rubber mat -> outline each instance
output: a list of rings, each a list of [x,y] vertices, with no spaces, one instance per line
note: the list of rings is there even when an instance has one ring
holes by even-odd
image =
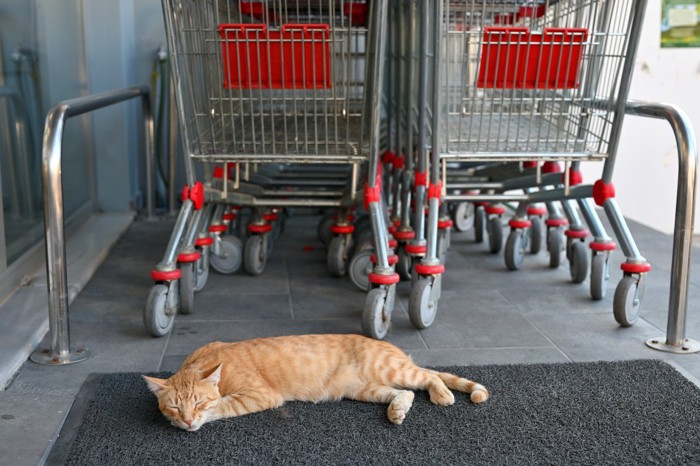
[[[346,464],[350,465],[507,464],[700,464],[700,445],[697,428],[700,423],[700,389],[667,363],[651,360],[615,362],[503,365],[441,368],[483,383],[493,395],[488,402],[474,406],[465,394],[457,393],[453,407],[432,406],[425,392],[418,392],[412,409],[401,427],[387,421],[385,406],[345,400],[318,404],[290,402],[277,409],[211,423],[192,433],[175,428],[159,413],[156,400],[137,373],[93,374],[87,379],[47,460],[47,464],[94,465],[184,464],[309,465]]]

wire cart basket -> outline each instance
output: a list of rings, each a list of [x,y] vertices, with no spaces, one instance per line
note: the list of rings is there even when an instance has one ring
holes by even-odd
[[[253,276],[262,273],[283,219],[282,208],[292,206],[338,208],[329,256],[343,264],[352,246],[351,210],[361,199],[361,167],[378,152],[379,118],[368,117],[379,102],[380,62],[378,48],[383,36],[371,19],[379,16],[368,10],[383,8],[384,1],[308,0],[162,0],[172,72],[183,138],[187,184],[183,192],[183,204],[164,257],[151,273],[154,283],[144,311],[144,323],[153,335],[164,335],[171,329],[175,312],[192,312],[193,293],[205,285],[209,264],[221,273],[234,273],[242,267]],[[243,235],[231,235],[233,227],[240,227],[241,209],[251,210]]]
[[[539,250],[543,215],[550,214],[546,222],[546,239],[552,267],[557,267],[564,251],[569,261],[573,281],[580,282],[587,278],[588,262],[584,240],[590,235],[575,207],[579,207],[591,233],[591,292],[593,299],[603,299],[609,274],[609,255],[617,246],[605,232],[592,201],[605,209],[627,261],[622,265],[623,277],[616,290],[613,308],[615,318],[622,326],[631,325],[638,316],[644,289],[644,275],[651,267],[638,250],[616,202],[611,178],[646,2],[633,0],[608,1],[602,0],[444,0],[432,10],[440,20],[433,50],[441,65],[434,67],[432,77],[437,98],[433,120],[433,158],[431,182],[441,187],[440,199],[450,202],[473,202],[477,209],[474,220],[477,237],[487,231],[492,252],[499,252],[503,243],[501,218],[506,210],[499,202],[512,201],[518,202],[505,245],[505,261],[509,269],[518,270],[528,247]],[[580,163],[604,160],[603,176],[592,185],[582,183]],[[427,263],[436,264],[435,243],[429,225]],[[437,301],[426,297],[410,300],[424,307],[437,307]],[[561,203],[567,220],[555,203]],[[420,308],[409,313],[421,314]]]

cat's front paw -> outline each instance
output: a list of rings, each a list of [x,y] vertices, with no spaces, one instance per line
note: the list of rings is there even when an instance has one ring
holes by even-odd
[[[408,410],[403,406],[396,405],[396,406],[392,403],[388,409],[388,417],[391,422],[398,425],[402,424],[406,416]]]
[[[390,422],[399,425],[403,422],[412,405],[414,398],[414,393],[409,391],[405,391],[395,398],[393,399],[388,408],[387,412]]]

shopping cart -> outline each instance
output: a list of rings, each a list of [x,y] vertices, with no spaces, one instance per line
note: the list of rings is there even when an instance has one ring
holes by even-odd
[[[508,268],[518,269],[532,234],[532,216],[542,217],[544,212],[537,203],[546,202],[549,209],[547,241],[550,254],[558,256],[563,249],[571,261],[572,276],[581,277],[583,267],[574,263],[586,260],[584,241],[588,235],[574,207],[578,206],[592,233],[591,294],[596,299],[603,298],[609,273],[610,253],[616,246],[602,226],[591,200],[605,209],[627,261],[622,264],[623,276],[617,287],[613,305],[614,316],[622,326],[631,325],[638,317],[644,290],[644,276],[651,268],[636,246],[615,199],[612,174],[646,2],[642,0],[528,0],[444,0],[435,6],[437,34],[433,49],[440,62],[432,77],[438,91],[432,149],[440,155],[441,180],[434,179],[428,234],[429,251],[422,263],[437,266],[434,234],[437,217],[431,212],[439,200],[489,203],[491,219],[485,219],[486,209],[476,216],[478,231],[489,222],[493,249],[501,249],[501,217],[505,212],[498,202],[518,202],[504,249]],[[413,287],[409,314],[433,316],[438,303],[431,288],[439,284],[436,273],[420,275],[428,284]],[[604,160],[602,177],[592,185],[582,184],[580,163]],[[474,181],[456,185],[445,167],[455,163],[471,163]],[[563,237],[562,233],[567,222],[554,203],[561,202],[571,224]]]
[[[350,210],[362,201],[361,165],[377,158],[379,117],[368,112],[377,103],[381,75],[374,62],[381,62],[377,47],[383,37],[377,26],[378,14],[370,14],[369,7],[381,10],[386,2],[286,0],[251,1],[237,0],[162,0],[172,72],[184,144],[187,185],[183,192],[183,203],[163,259],[152,272],[154,284],[144,310],[144,323],[153,335],[164,335],[171,329],[175,312],[192,312],[193,293],[204,285],[209,261],[216,271],[234,273],[242,263],[248,273],[262,274],[284,206],[331,207],[339,210],[329,250],[329,262],[342,271],[351,251],[353,226],[349,221]],[[245,244],[230,231],[241,226],[241,210],[248,210]]]

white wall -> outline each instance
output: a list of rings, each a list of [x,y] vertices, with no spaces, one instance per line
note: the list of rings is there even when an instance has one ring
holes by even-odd
[[[622,136],[613,179],[619,204],[626,217],[638,221],[662,232],[671,233],[674,227],[676,190],[678,174],[678,158],[675,140],[669,124],[664,121],[627,116],[624,122]],[[683,108],[692,120],[696,136],[700,136],[700,48],[660,48],[661,0],[649,0],[634,72],[630,98],[634,99],[675,104]],[[600,177],[601,171],[597,163],[583,168],[585,181],[592,181]],[[695,232],[700,232],[700,221],[696,221]]]

